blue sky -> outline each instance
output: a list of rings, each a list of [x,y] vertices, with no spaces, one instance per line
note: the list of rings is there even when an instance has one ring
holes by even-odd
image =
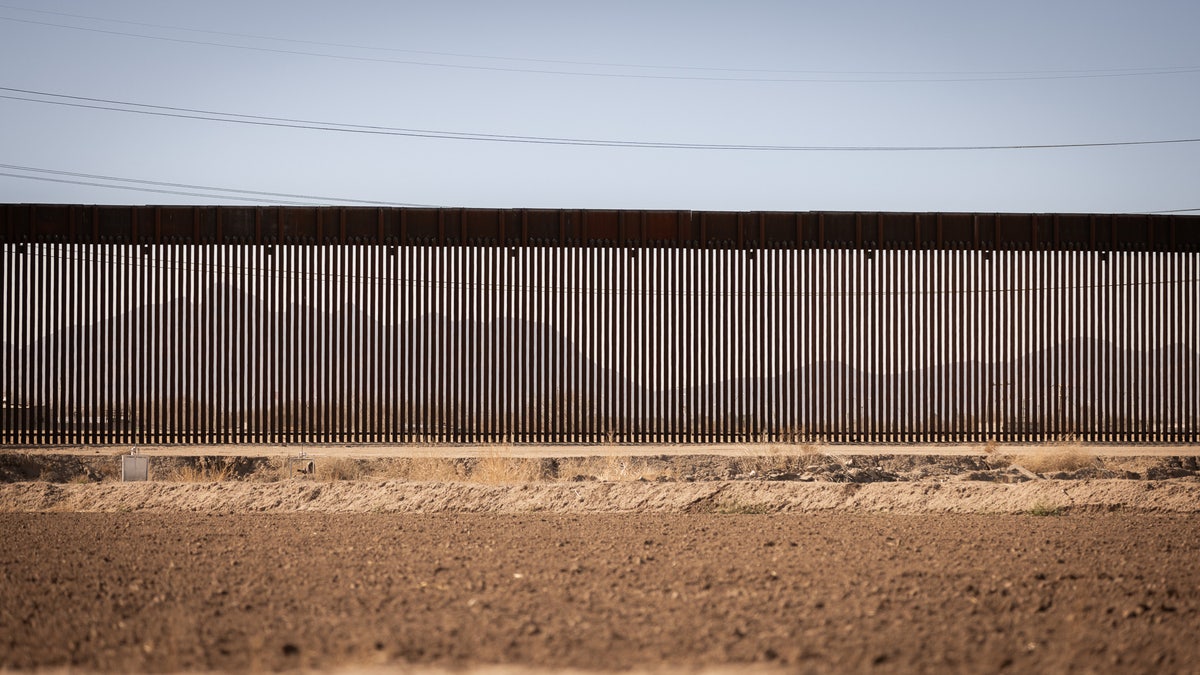
[[[1137,212],[1200,208],[1200,142],[1077,148],[961,150],[862,150],[866,147],[1056,145],[1200,138],[1200,40],[1200,5],[1193,2],[435,2],[244,2],[0,0],[0,95],[51,102],[0,99],[0,174],[0,202],[121,203],[348,203],[336,199],[464,207],[1071,212]],[[787,146],[786,150],[610,147],[411,137],[394,129],[687,145]],[[271,126],[213,121],[214,112],[256,116]],[[196,119],[66,106],[62,103],[191,115]],[[344,124],[388,127],[386,134],[329,131]],[[75,183],[133,186],[194,194],[144,192]],[[283,127],[278,118],[306,121],[320,130]],[[111,178],[176,184],[156,186]]]

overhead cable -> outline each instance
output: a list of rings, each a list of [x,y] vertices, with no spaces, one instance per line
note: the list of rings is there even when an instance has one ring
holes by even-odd
[[[533,136],[435,130],[341,123],[204,110],[70,95],[0,86],[0,90],[12,94],[0,94],[0,99],[5,99],[86,109],[92,109],[170,118],[199,120],[259,126],[346,133],[436,139],[564,146],[691,150],[814,152],[913,152],[1066,149],[1200,143],[1200,137],[1194,138],[1066,143],[1016,144],[877,146],[839,146],[716,144]]]
[[[251,198],[227,195],[191,192],[185,191],[148,188],[123,185],[116,185],[86,181],[19,174],[4,172],[0,172],[0,176],[45,182],[124,190],[140,192],[198,197],[213,199],[227,199],[252,202],[258,201]],[[281,201],[275,203],[299,206],[310,205],[303,202]]]
[[[315,203],[332,202],[379,206],[431,207],[430,205],[330,197],[300,194],[270,192],[157,181],[92,174],[5,164],[0,164],[0,169],[46,174],[50,175],[25,175],[0,171],[0,176],[42,181],[154,193],[226,199],[251,202],[262,202],[262,197],[283,198],[273,199],[274,203],[292,205],[311,205]],[[133,184],[129,185],[112,185],[94,182],[96,180]],[[55,178],[50,176],[70,177],[66,178]],[[92,179],[84,181],[74,179]]]

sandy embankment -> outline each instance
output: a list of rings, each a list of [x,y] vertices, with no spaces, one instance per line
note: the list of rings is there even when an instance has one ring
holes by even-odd
[[[1162,481],[1096,480],[1039,480],[1013,484],[967,481],[866,483],[858,484],[732,481],[686,483],[622,482],[546,483],[503,485],[445,482],[288,480],[272,483],[237,482],[193,483],[168,482],[65,484],[37,482],[0,484],[0,512],[66,511],[83,512],[296,512],[361,513],[521,513],[684,512],[751,513],[820,511],[923,513],[984,513],[1011,514],[1050,510],[1200,513],[1200,481],[1191,478]]]

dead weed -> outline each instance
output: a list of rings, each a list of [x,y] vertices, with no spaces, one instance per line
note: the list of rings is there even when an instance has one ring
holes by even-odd
[[[215,458],[201,457],[194,462],[185,463],[174,468],[167,476],[167,480],[177,482],[220,482],[228,480],[234,477],[234,467],[230,458],[219,460]]]
[[[461,464],[453,459],[432,457],[415,457],[404,461],[399,461],[389,464],[380,477],[397,479],[418,482],[446,482],[461,481],[464,475],[461,469]]]
[[[315,463],[315,477],[320,480],[330,482],[349,480],[358,480],[364,478],[364,469],[358,461],[346,458],[335,458],[321,461]]]
[[[812,444],[803,444],[798,446],[788,446],[770,445],[765,450],[747,449],[738,459],[738,466],[741,473],[754,472],[758,475],[773,473],[800,473],[813,464],[818,463],[826,456],[820,446]]]
[[[609,482],[632,481],[650,481],[665,480],[673,478],[672,470],[652,466],[646,458],[626,456],[603,456],[601,457],[582,457],[566,458],[559,460],[558,476],[564,480],[578,480],[580,477]]]
[[[1041,474],[1064,472],[1071,472],[1088,467],[1095,467],[1100,465],[1100,460],[1077,443],[1067,443],[1047,446],[1039,451],[1014,455],[1006,457],[1012,464],[1016,464],[1036,473]]]
[[[541,463],[535,459],[514,457],[502,455],[488,455],[477,460],[471,469],[468,479],[472,482],[495,485],[539,482],[545,478],[542,474]]]

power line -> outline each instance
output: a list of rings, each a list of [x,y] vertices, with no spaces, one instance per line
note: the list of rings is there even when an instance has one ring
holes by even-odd
[[[118,185],[113,185],[88,181],[54,178],[43,176],[34,176],[17,174],[5,172],[0,172],[0,176],[45,182],[124,190],[151,193],[208,198],[218,198],[252,202],[257,201],[251,198],[238,196],[192,192],[177,190],[170,190]],[[280,200],[276,203],[289,205],[304,206],[309,204],[303,202],[285,201]]]
[[[381,52],[499,61],[580,66],[674,71],[777,74],[904,76],[900,79],[865,80],[861,79],[703,78],[672,78],[660,75],[661,79],[713,79],[725,81],[772,82],[874,82],[985,81],[1019,79],[1061,79],[1180,74],[1200,71],[1200,66],[1170,66],[1097,69],[1074,69],[1007,71],[944,71],[837,70],[714,67],[517,57],[425,50],[417,50],[287,38],[247,33],[199,29],[174,25],[122,20],[93,16],[33,9],[0,4],[0,8],[39,14],[143,27],[276,42]],[[273,52],[330,58],[356,58],[341,55],[260,48],[146,35],[4,17],[0,19],[4,20],[145,39],[172,41],[237,49],[259,49]],[[634,75],[616,73],[583,73],[522,69],[500,69],[528,73],[617,77],[638,77]],[[466,65],[380,59],[360,59],[411,65],[460,68],[480,68]],[[946,79],[911,79],[920,76],[956,76]]]
[[[356,204],[380,206],[402,206],[436,208],[428,205],[318,196],[301,194],[281,193],[146,180],[4,164],[0,164],[0,168],[78,178],[130,183],[138,185],[157,186],[157,188],[114,185],[37,176],[30,176],[8,173],[0,173],[4,176],[61,183],[75,184],[124,190],[205,197],[217,197],[242,201],[257,202],[260,196],[310,200],[306,202],[277,200],[277,203],[293,205],[310,205],[314,202],[342,202]],[[194,193],[189,190],[204,190],[219,194]]]
[[[107,184],[76,180],[60,179],[38,176],[31,176],[0,172],[0,176],[30,180],[97,187],[122,190],[212,198],[219,198],[256,203],[262,201],[249,197],[242,197],[232,193],[254,195],[304,198],[313,201],[306,202],[276,200],[272,203],[301,206],[314,206],[324,202],[343,202],[370,205],[423,208],[445,208],[437,205],[377,201],[245,190],[153,181],[80,173],[4,164],[0,164],[1,168],[105,180],[206,190],[213,192],[205,193],[176,190],[141,188],[133,186]],[[1164,214],[1200,212],[1200,208],[1146,211],[1137,212],[1144,214]]]
[[[686,143],[653,141],[638,141],[477,133],[352,124],[222,112],[70,95],[0,86],[0,90],[30,96],[0,95],[0,99],[5,99],[77,108],[102,110],[160,117],[221,122],[257,126],[362,134],[435,139],[564,146],[691,150],[815,152],[917,152],[1068,149],[1200,143],[1200,138],[1191,138],[1075,143],[939,146],[818,146]],[[39,96],[58,100],[29,97]]]

